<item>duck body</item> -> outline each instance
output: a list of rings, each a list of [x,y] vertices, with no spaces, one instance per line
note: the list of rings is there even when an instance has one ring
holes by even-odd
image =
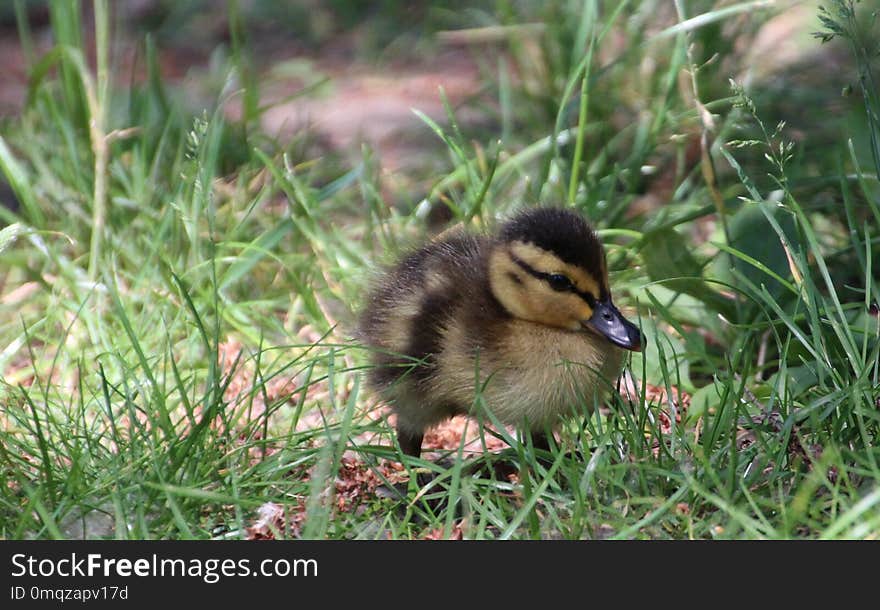
[[[391,404],[397,416],[398,439],[404,453],[419,455],[423,431],[456,414],[471,414],[482,405],[502,423],[526,428],[537,437],[558,424],[561,417],[586,409],[613,383],[620,371],[624,351],[586,324],[598,310],[618,322],[617,341],[634,350],[640,342],[638,330],[622,318],[610,302],[601,244],[585,220],[573,212],[552,208],[537,208],[520,214],[503,225],[497,235],[475,235],[460,231],[444,235],[405,257],[378,280],[360,317],[359,336],[370,349],[372,366],[368,374],[369,384]]]

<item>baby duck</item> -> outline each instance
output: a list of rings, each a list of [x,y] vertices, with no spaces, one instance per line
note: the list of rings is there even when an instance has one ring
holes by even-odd
[[[454,415],[470,413],[478,393],[488,410],[503,424],[527,427],[536,447],[549,447],[545,431],[554,429],[561,416],[572,415],[610,387],[621,371],[623,350],[641,350],[640,329],[624,318],[612,302],[604,251],[600,240],[587,221],[574,211],[556,208],[533,208],[522,212],[502,224],[495,236],[469,234],[463,231],[448,232],[404,258],[382,276],[369,295],[359,322],[359,337],[370,350],[369,384],[390,403],[396,414],[398,443],[405,454],[419,457],[425,430]]]

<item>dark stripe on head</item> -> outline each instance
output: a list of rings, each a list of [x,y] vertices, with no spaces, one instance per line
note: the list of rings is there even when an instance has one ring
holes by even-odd
[[[526,272],[534,277],[550,284],[550,279],[553,274],[546,273],[535,269],[523,260],[511,253],[509,253],[511,260]],[[579,290],[576,286],[572,285],[568,292],[572,292],[580,297],[593,309],[596,304],[596,297],[588,292]],[[599,289],[604,292],[604,288]]]
[[[501,227],[499,234],[501,240],[507,242],[519,241],[532,244],[557,256],[564,262],[581,267],[597,278],[603,277],[602,262],[604,255],[602,245],[596,233],[585,219],[574,211],[560,208],[532,208],[519,213]]]

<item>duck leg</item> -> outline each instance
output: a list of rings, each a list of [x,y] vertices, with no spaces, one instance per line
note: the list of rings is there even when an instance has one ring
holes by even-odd
[[[556,444],[552,436],[545,432],[531,431],[531,437],[533,448],[537,450],[542,450],[554,455],[552,447]],[[582,461],[587,461],[580,450],[576,449],[573,451],[566,452],[566,457],[573,458]],[[538,461],[543,465],[548,468],[552,465],[553,460],[541,456],[537,456]]]
[[[424,434],[422,433],[412,433],[398,427],[397,434],[399,444],[403,453],[416,458],[420,457],[421,450]]]
[[[551,447],[549,438],[546,432],[540,431],[531,431],[531,439],[533,447],[540,450],[551,451]]]
[[[397,440],[403,455],[419,458],[424,434],[410,432],[399,425],[397,427]],[[408,496],[408,483],[402,482],[390,486],[380,485],[376,491],[378,496],[405,502]],[[424,473],[416,473],[416,479],[420,487],[425,483],[422,480]]]

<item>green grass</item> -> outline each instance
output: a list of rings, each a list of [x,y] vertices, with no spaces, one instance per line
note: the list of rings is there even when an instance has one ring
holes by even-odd
[[[111,2],[94,2],[97,54],[89,54],[76,1],[49,2],[55,48],[34,60],[25,112],[0,127],[0,169],[19,203],[0,211],[0,418],[0,538],[243,538],[267,501],[284,507],[296,522],[277,537],[396,538],[462,535],[467,538],[874,538],[880,530],[880,327],[877,320],[880,207],[876,70],[870,15],[834,1],[823,14],[827,38],[841,38],[857,93],[843,98],[821,60],[814,61],[816,83],[779,90],[759,81],[743,88],[744,48],[771,15],[762,2],[611,2],[477,3],[454,18],[426,3],[421,9],[435,18],[493,33],[497,49],[473,48],[487,96],[474,102],[488,118],[475,125],[424,118],[424,131],[434,133],[449,170],[400,205],[387,202],[375,156],[366,148],[355,166],[332,154],[316,155],[303,137],[280,143],[260,132],[260,81],[239,6],[230,2],[231,48],[213,108],[193,108],[160,77],[154,38],[142,44],[146,78],[136,84],[113,67]],[[481,227],[516,207],[542,202],[576,207],[594,220],[606,242],[616,300],[636,313],[649,344],[628,363],[636,393],[565,424],[558,447],[542,460],[502,429],[521,468],[518,482],[495,479],[474,466],[494,458],[407,461],[407,468],[428,469],[437,477],[421,492],[410,477],[411,503],[346,492],[344,472],[391,476],[386,460],[399,460],[388,424],[370,414],[378,405],[360,381],[367,354],[349,337],[372,270],[430,233],[418,202],[448,207],[453,221]],[[832,102],[844,108],[818,126],[799,126],[796,142],[779,108]],[[226,122],[223,105],[238,95],[244,109],[242,123]],[[392,1],[377,23],[386,28],[404,9]],[[31,45],[32,35],[19,18],[22,40]]]

